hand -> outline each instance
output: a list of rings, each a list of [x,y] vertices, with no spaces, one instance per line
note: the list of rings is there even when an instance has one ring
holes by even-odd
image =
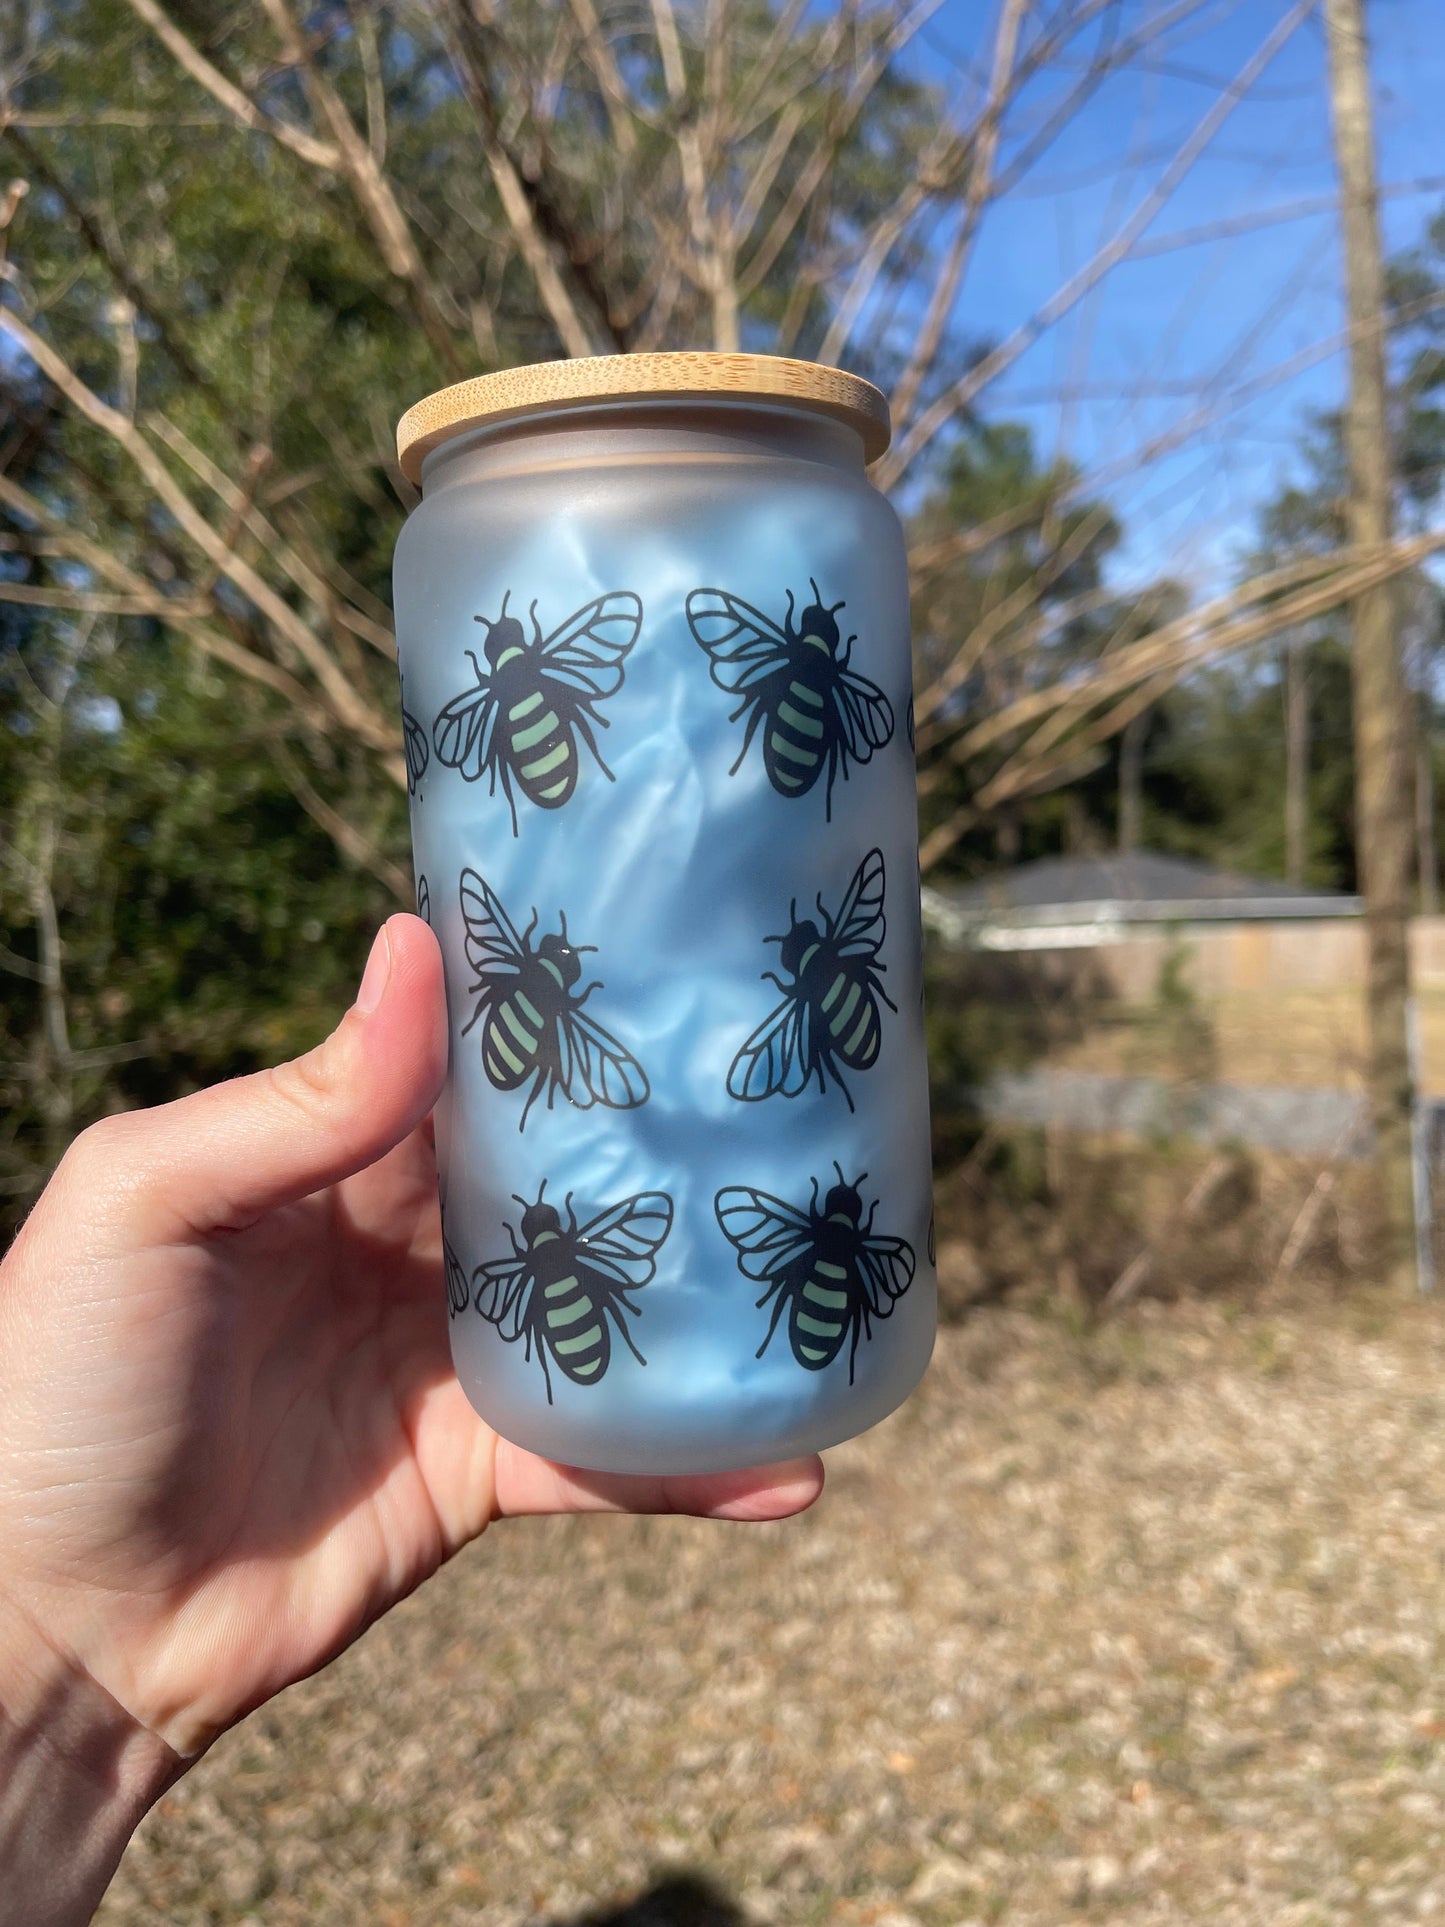
[[[731,1520],[779,1518],[809,1505],[822,1485],[818,1461],[704,1478],[640,1479],[573,1473],[505,1444],[473,1414],[450,1367],[429,1112],[442,1084],[447,1045],[439,950],[425,923],[399,915],[378,935],[356,1004],[333,1035],[306,1058],[151,1110],[108,1119],[76,1140],[0,1269],[0,1710],[7,1652],[31,1680],[47,1672],[95,1692],[107,1718],[165,1745],[170,1776],[251,1708],[319,1667],[500,1515],[594,1509],[694,1512]]]

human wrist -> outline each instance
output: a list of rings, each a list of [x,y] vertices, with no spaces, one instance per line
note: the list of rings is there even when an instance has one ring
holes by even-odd
[[[165,1743],[134,1720],[86,1672],[46,1642],[30,1620],[0,1597],[0,1927],[71,1927],[90,1920],[140,1819],[185,1765]]]

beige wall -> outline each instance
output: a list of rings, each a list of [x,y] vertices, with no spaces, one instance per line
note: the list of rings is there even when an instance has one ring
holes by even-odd
[[[1364,927],[1360,918],[1304,922],[1291,921],[1182,926],[1172,933],[1141,935],[1098,946],[1091,956],[1122,997],[1141,999],[1154,995],[1170,951],[1182,947],[1188,955],[1183,977],[1196,994],[1203,997],[1284,989],[1340,989],[1361,987],[1364,979]],[[1417,989],[1445,988],[1445,917],[1414,918],[1410,934],[1414,979]]]

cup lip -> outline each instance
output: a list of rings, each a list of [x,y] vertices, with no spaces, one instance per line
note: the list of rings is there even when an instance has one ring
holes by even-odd
[[[580,357],[501,370],[450,385],[418,401],[403,414],[397,428],[397,453],[403,475],[420,486],[423,460],[442,443],[482,425],[493,425],[573,405],[584,406],[611,399],[764,402],[823,415],[851,427],[862,439],[865,463],[878,461],[890,445],[891,427],[887,398],[872,384],[845,370],[779,356],[701,351]]]

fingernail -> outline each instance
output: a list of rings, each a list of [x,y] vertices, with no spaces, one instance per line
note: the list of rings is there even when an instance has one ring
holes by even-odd
[[[355,1007],[361,1014],[370,1014],[379,1006],[385,991],[391,968],[391,946],[387,928],[383,926],[374,940],[355,1002]]]

